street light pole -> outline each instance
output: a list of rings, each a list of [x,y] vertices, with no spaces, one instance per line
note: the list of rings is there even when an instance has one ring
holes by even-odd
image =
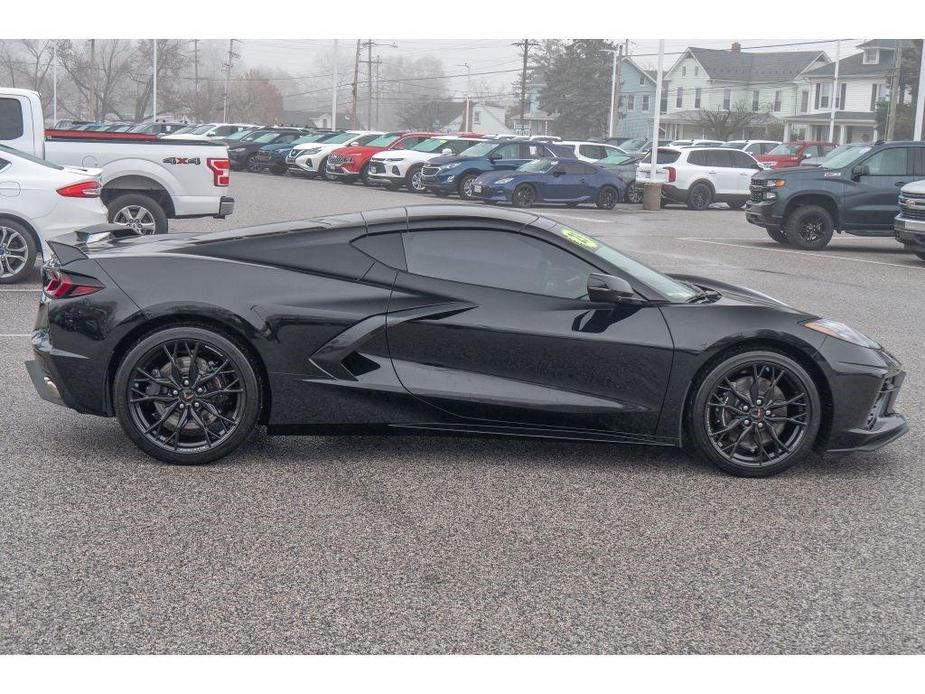
[[[58,81],[57,76],[58,61],[57,50],[57,40],[53,40],[52,46],[53,50],[53,63],[52,67],[53,77],[53,120],[56,125],[58,118],[58,112],[57,85]]]
[[[921,51],[921,58],[919,76],[917,91],[915,124],[913,134],[913,140],[925,139],[925,132],[923,132],[923,125],[925,125],[925,39],[923,39],[923,47]]]
[[[152,91],[153,102],[152,105],[152,121],[157,121],[157,39],[153,39],[153,68]]]
[[[337,105],[338,60],[337,39],[333,39],[333,67],[332,90],[332,98],[331,107],[332,119],[331,126],[332,130],[337,130]]]
[[[665,42],[663,38],[659,42],[659,49],[657,65],[655,103],[655,113],[653,121],[653,125],[651,151],[651,180],[655,181],[657,161],[657,154],[659,138],[660,115],[661,105],[661,97],[663,86],[663,81],[662,77],[664,60],[664,48]]]
[[[830,112],[828,142],[834,142],[834,135],[836,108],[836,96],[838,92],[838,85],[840,58],[840,40],[836,42],[836,53],[834,71],[832,97],[830,104],[831,107]],[[845,109],[845,105],[841,104],[842,111]]]

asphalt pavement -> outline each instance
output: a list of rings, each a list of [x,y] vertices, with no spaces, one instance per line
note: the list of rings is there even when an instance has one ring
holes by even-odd
[[[847,322],[881,341],[905,364],[908,374],[898,408],[910,417],[911,433],[879,452],[815,458],[771,480],[734,479],[678,451],[624,446],[458,438],[378,437],[268,437],[259,433],[233,457],[199,469],[164,466],[136,450],[114,421],[84,416],[39,400],[23,367],[38,295],[38,272],[30,283],[0,288],[0,653],[909,653],[925,651],[925,494],[923,404],[925,326],[918,316],[925,299],[925,265],[889,239],[838,238],[821,254],[784,249],[723,204],[702,213],[672,207],[650,213],[623,205],[614,210],[548,208],[540,211],[604,240],[662,270],[702,274],[757,289],[813,312]],[[264,175],[233,174],[237,211],[227,220],[181,220],[174,230],[208,230],[436,200],[425,196]]]

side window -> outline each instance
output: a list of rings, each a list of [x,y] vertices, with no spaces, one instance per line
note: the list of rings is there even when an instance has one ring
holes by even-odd
[[[367,234],[353,241],[351,244],[367,255],[380,262],[395,269],[405,270],[405,262],[403,246],[400,232]]]
[[[523,158],[520,152],[520,145],[517,143],[510,143],[497,148],[493,154],[494,158],[499,158],[504,160],[519,159]]]
[[[298,138],[298,134],[284,134],[276,140],[276,143],[281,144],[287,144]]]
[[[707,152],[702,150],[698,151],[693,151],[689,153],[688,158],[688,163],[693,165],[704,166],[708,166]]]
[[[563,298],[577,299],[587,295],[587,276],[596,269],[579,258],[544,241],[513,232],[452,230],[454,231],[413,231],[403,235],[408,272],[438,279]]]
[[[894,147],[876,153],[863,162],[867,165],[872,176],[905,176],[907,172],[908,152],[908,148]]]
[[[745,169],[758,169],[760,168],[752,158],[744,152],[738,151],[730,151],[733,161],[734,168]]]
[[[7,168],[10,164],[10,162],[6,160],[2,159],[0,159],[0,172],[1,172]]]
[[[580,155],[597,160],[606,157],[607,152],[603,146],[597,145],[583,144],[579,146],[579,151]]]
[[[407,149],[413,147],[428,138],[415,135],[414,137],[404,138],[394,149]]]
[[[547,150],[543,145],[532,143],[526,143],[522,146],[525,152],[520,158],[528,158],[532,159],[547,156]]]
[[[583,164],[579,162],[569,161],[564,162],[560,162],[557,168],[563,170],[566,174],[577,175],[585,175],[587,172]]]
[[[475,144],[476,142],[460,140],[452,140],[447,142],[440,148],[441,150],[447,148],[451,149],[454,154],[458,154]]]
[[[233,126],[222,126],[214,129],[214,136],[219,137],[223,137],[231,134],[237,130],[237,128]]]
[[[707,159],[711,167],[732,168],[734,164],[731,150],[707,150]]]
[[[0,98],[0,140],[13,140],[22,136],[24,132],[23,126],[22,109],[19,99],[10,98]]]

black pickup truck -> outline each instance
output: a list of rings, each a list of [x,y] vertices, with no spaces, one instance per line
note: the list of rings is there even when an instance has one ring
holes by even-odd
[[[750,199],[745,208],[746,219],[751,223],[765,228],[770,237],[779,243],[806,250],[819,250],[827,245],[835,231],[862,236],[893,236],[893,219],[897,213],[900,187],[912,181],[925,178],[925,141],[897,141],[874,145],[848,145],[840,147],[814,165],[762,171],[751,177]]]

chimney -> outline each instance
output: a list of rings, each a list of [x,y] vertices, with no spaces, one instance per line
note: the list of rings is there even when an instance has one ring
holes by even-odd
[[[741,51],[741,44],[737,41],[732,43],[731,48],[731,52],[736,53],[740,53]]]

